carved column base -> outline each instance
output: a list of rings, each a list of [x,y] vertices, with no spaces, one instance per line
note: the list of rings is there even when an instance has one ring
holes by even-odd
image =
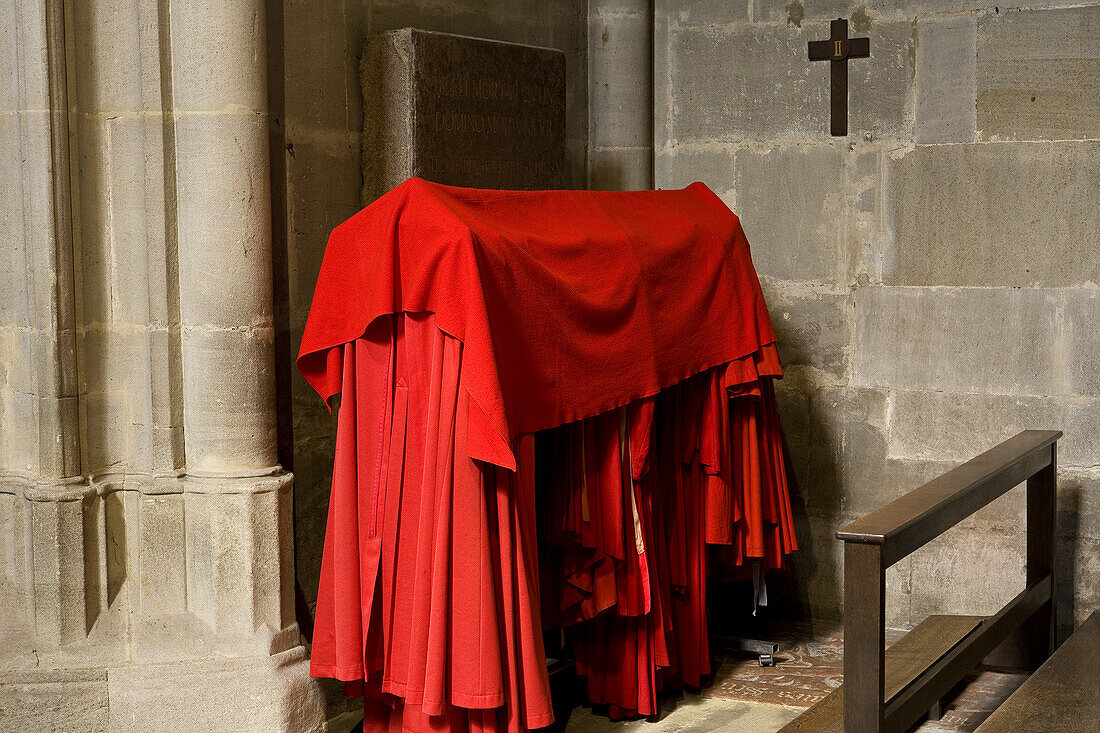
[[[274,655],[230,658],[217,657],[150,664],[125,664],[115,667],[88,669],[29,669],[0,673],[0,706],[6,730],[81,731],[112,733],[135,731],[233,731],[243,733],[310,733],[324,730],[325,700],[319,683],[308,676],[309,657],[303,645]]]

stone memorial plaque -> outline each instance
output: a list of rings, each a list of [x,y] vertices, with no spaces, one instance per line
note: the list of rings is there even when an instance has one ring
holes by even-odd
[[[412,175],[450,185],[510,189],[563,189],[567,174],[565,140],[565,55],[557,50],[412,29],[402,29],[378,34],[368,39],[361,68],[364,108],[363,152],[364,203],[368,203]]]

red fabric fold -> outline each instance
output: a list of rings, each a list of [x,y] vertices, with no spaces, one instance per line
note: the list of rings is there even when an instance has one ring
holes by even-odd
[[[699,372],[752,354],[775,339],[740,221],[706,186],[698,182],[682,190],[623,192],[575,191],[497,191],[449,187],[412,177],[333,230],[327,246],[297,362],[302,375],[326,400],[339,390],[333,350],[361,336],[376,318],[403,311],[435,313],[437,327],[462,342],[466,353],[460,385],[470,394],[470,456],[514,470],[512,438],[625,406]]]

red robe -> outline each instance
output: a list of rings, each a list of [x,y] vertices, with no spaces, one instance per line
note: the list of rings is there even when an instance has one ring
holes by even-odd
[[[332,490],[310,671],[358,684],[366,698],[367,731],[526,731],[552,722],[542,637],[534,478],[534,432],[571,423],[560,439],[567,485],[544,529],[557,539],[562,561],[552,573],[554,623],[578,625],[578,668],[588,674],[591,694],[624,715],[651,714],[665,678],[696,686],[709,671],[705,609],[708,541],[729,550],[735,563],[772,552],[775,566],[794,545],[768,375],[779,375],[772,330],[738,219],[702,184],[666,192],[499,192],[444,187],[412,178],[333,231],[298,359],[302,373],[326,399],[342,392]],[[756,407],[727,413],[727,396]]]

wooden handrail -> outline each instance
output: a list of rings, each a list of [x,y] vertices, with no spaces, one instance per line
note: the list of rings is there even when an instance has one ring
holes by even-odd
[[[1006,662],[1034,668],[1056,648],[1054,629],[1056,593],[1054,588],[1057,446],[1061,431],[1025,431],[838,531],[836,536],[844,541],[844,730],[848,733],[901,733],[917,721],[922,713],[995,648]],[[889,700],[885,699],[885,609],[887,568],[1025,480],[1027,484],[1027,553],[1025,590],[939,661],[926,669],[912,684]]]
[[[1048,465],[1052,455],[1049,447],[1062,436],[1062,432],[1030,430],[1021,433],[837,531],[836,537],[846,542],[884,545],[884,559],[888,567],[944,532]]]

